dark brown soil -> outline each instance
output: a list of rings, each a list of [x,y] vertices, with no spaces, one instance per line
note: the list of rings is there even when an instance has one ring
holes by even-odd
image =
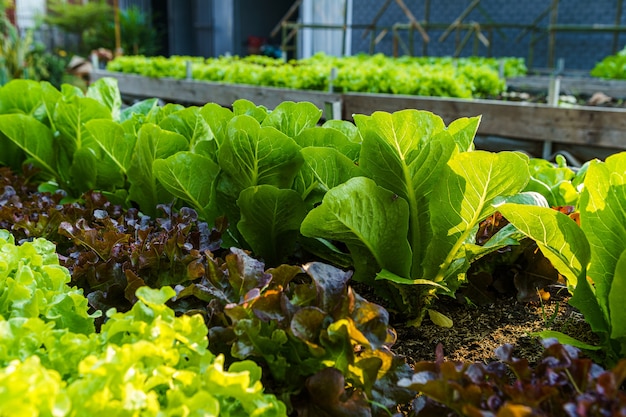
[[[486,363],[497,360],[494,353],[497,348],[504,344],[511,344],[515,347],[514,355],[519,358],[526,358],[533,367],[541,357],[543,350],[540,338],[535,334],[544,330],[559,331],[586,343],[597,344],[597,337],[593,333],[581,314],[568,304],[569,295],[562,295],[563,290],[551,295],[549,300],[524,303],[520,302],[514,297],[499,297],[490,305],[476,305],[464,304],[450,298],[443,298],[436,303],[437,310],[452,319],[454,323],[450,329],[435,325],[427,317],[419,327],[410,326],[403,323],[392,324],[398,335],[397,341],[393,348],[396,353],[406,357],[408,364],[435,360],[435,350],[438,344],[442,344],[445,360],[457,362],[481,362]],[[399,407],[397,415],[411,416],[411,404],[406,404]]]
[[[436,345],[441,343],[447,360],[455,361],[488,362],[496,360],[494,352],[497,347],[507,343],[515,346],[516,356],[526,358],[533,364],[541,356],[542,350],[539,338],[533,334],[545,330],[556,330],[577,338],[588,343],[594,343],[596,339],[581,314],[567,304],[567,296],[556,294],[548,301],[525,303],[519,303],[515,297],[499,298],[492,304],[480,306],[464,304],[451,299],[441,299],[435,308],[453,320],[454,324],[451,328],[444,328],[433,324],[427,317],[419,328],[400,323],[394,324],[399,339],[394,346],[394,351],[406,357],[410,363],[423,360],[434,360]]]

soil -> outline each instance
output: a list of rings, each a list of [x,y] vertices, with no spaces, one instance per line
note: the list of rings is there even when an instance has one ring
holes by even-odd
[[[394,323],[393,314],[391,318],[391,326],[396,330],[398,339],[391,349],[396,353],[405,357],[410,366],[420,361],[435,361],[435,350],[438,344],[442,344],[445,360],[456,362],[478,362],[487,363],[496,361],[495,351],[500,345],[509,344],[514,346],[514,356],[527,359],[531,366],[535,366],[541,358],[543,347],[536,333],[545,330],[559,331],[586,343],[597,344],[598,339],[580,313],[568,303],[570,296],[562,289],[548,292],[550,299],[524,303],[517,300],[515,296],[500,296],[492,304],[480,305],[464,303],[448,297],[441,298],[436,304],[437,310],[452,319],[455,324],[450,328],[444,328],[434,324],[427,317],[418,328],[401,322]],[[413,406],[409,403],[399,405],[393,416],[411,417],[416,415],[411,411]],[[583,351],[580,356],[586,356]]]
[[[532,364],[540,358],[543,350],[539,338],[534,334],[543,330],[556,330],[588,343],[597,343],[596,338],[581,314],[567,303],[569,297],[556,292],[548,301],[521,303],[514,297],[500,297],[491,304],[478,306],[465,304],[449,298],[440,300],[436,305],[438,311],[450,317],[454,323],[451,328],[443,328],[432,323],[427,317],[419,327],[409,326],[403,323],[393,325],[398,335],[398,339],[394,347],[395,352],[406,357],[409,363],[424,360],[435,360],[435,347],[441,342],[446,360],[457,361],[482,362],[486,363],[496,360],[495,349],[504,344],[511,344],[515,346],[516,357],[526,358]]]
[[[597,336],[593,333],[581,314],[567,303],[570,295],[563,295],[563,290],[550,295],[550,300],[524,303],[518,301],[515,296],[501,297],[486,305],[467,305],[448,297],[440,300],[436,304],[437,310],[452,319],[454,324],[451,328],[442,328],[426,318],[418,328],[402,323],[392,324],[397,333],[397,341],[393,348],[394,352],[405,357],[410,365],[420,361],[435,361],[435,350],[438,344],[442,344],[445,360],[456,362],[477,362],[488,363],[496,360],[495,349],[504,344],[512,344],[514,348],[514,356],[528,360],[531,366],[535,366],[540,359],[543,351],[540,338],[534,334],[546,330],[559,331],[589,344],[598,344]],[[399,406],[396,416],[413,416],[411,403]]]

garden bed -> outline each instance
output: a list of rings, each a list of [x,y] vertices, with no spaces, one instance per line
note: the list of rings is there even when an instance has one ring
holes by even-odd
[[[434,113],[412,109],[354,115],[354,121],[321,120],[322,111],[311,103],[284,101],[271,110],[239,98],[228,109],[215,103],[186,107],[152,98],[124,107],[116,80],[104,78],[92,83],[86,92],[70,86],[55,91],[49,84],[15,80],[0,89],[0,162],[0,242],[3,266],[0,290],[0,325],[3,330],[0,385],[15,403],[0,402],[0,415],[10,403],[45,413],[53,409],[59,415],[107,415],[122,404],[132,415],[202,411],[209,404],[214,414],[278,416],[387,416],[422,392],[414,404],[415,415],[516,415],[555,416],[554,411],[606,409],[620,413],[626,401],[621,385],[626,378],[626,329],[623,306],[626,262],[624,196],[626,152],[572,170],[560,156],[553,163],[517,152],[477,152],[473,142],[481,118],[467,116],[448,123]],[[14,382],[36,373],[44,384],[16,390]],[[598,364],[582,358],[572,346],[601,353]],[[539,351],[527,334],[539,331],[543,341]],[[444,358],[475,360],[457,365]],[[508,340],[523,348],[518,355]],[[398,345],[397,333],[408,343]]]
[[[353,114],[370,114],[377,110],[390,112],[410,108],[430,111],[441,116],[447,123],[458,118],[483,115],[478,134],[482,137],[506,138],[521,142],[531,146],[538,145],[541,153],[533,152],[535,156],[548,156],[553,152],[545,152],[546,145],[569,147],[570,152],[577,153],[577,145],[584,150],[575,156],[582,161],[626,149],[626,108],[588,106],[554,107],[547,104],[497,100],[426,97],[387,94],[337,93],[230,84],[180,79],[156,78],[97,70],[91,75],[94,81],[104,77],[112,77],[118,80],[120,90],[126,97],[140,99],[155,96],[167,101],[197,105],[201,105],[209,101],[228,107],[239,97],[271,109],[283,101],[309,101],[324,111],[324,118],[351,120]],[[502,150],[515,145],[499,143],[497,139],[490,139],[491,150]],[[525,85],[519,78],[515,85]],[[621,82],[613,81],[611,85]]]

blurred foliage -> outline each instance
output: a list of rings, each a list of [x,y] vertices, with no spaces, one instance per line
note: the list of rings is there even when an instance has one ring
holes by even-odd
[[[104,46],[103,39],[100,35],[104,33],[108,22],[113,22],[113,9],[104,1],[91,1],[84,4],[71,4],[63,2],[60,0],[50,0],[48,3],[49,12],[44,20],[48,24],[55,26],[67,33],[75,34],[79,37],[78,51],[75,53],[87,55],[95,47]],[[96,45],[91,44],[92,38]],[[89,45],[85,40],[90,39]]]
[[[37,80],[49,80],[51,75],[51,58],[45,50],[44,45],[39,42],[36,42],[34,36],[35,28],[28,29],[22,36],[17,28],[9,19],[6,14],[7,2],[1,2],[0,7],[0,86],[13,79],[21,78]]]
[[[103,47],[111,50],[115,49],[114,9],[104,1],[100,0],[81,4],[69,4],[63,3],[59,0],[51,0],[49,8],[50,12],[44,20],[49,24],[55,26],[68,33],[75,34],[79,37],[78,51],[71,51],[84,56],[90,55],[91,51]],[[157,51],[160,38],[159,34],[152,28],[150,16],[134,6],[120,12],[121,47],[125,53],[150,55]]]
[[[590,73],[594,77],[609,79],[626,79],[626,47],[614,55],[611,55],[606,57],[601,61],[597,63]]]

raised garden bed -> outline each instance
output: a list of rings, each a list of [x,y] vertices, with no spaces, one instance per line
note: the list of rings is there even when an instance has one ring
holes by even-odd
[[[481,120],[465,117],[446,124],[437,114],[412,109],[353,116],[354,121],[320,120],[321,111],[310,103],[282,102],[271,111],[240,98],[229,109],[213,103],[191,108],[149,99],[124,108],[114,79],[99,79],[86,92],[67,86],[58,92],[48,85],[19,80],[0,88],[1,161],[0,180],[1,311],[0,393],[13,401],[0,401],[0,411],[62,415],[109,415],[121,406],[129,415],[194,412],[217,415],[300,416],[478,415],[592,416],[608,410],[620,416],[625,408],[626,334],[623,305],[626,262],[624,196],[626,152],[573,171],[558,157],[557,165],[516,152],[474,151],[473,140]],[[491,363],[443,361],[446,354],[455,359],[468,355],[454,350],[453,332],[425,333],[435,348],[434,361],[417,352],[410,362],[397,355],[395,324],[404,338],[420,338],[416,326],[431,322],[445,328],[470,322],[491,327],[525,314],[535,316],[535,325],[522,328],[547,339],[535,354],[516,360],[512,345],[499,346]],[[495,322],[481,315],[454,313],[461,306],[471,312],[473,305],[509,306],[496,300],[511,290],[518,301]],[[588,324],[567,333],[559,318],[575,311],[548,300],[568,302]],[[504,342],[501,331],[459,336],[470,343]],[[596,354],[583,359],[573,345]]]
[[[576,146],[582,146],[584,150],[577,157],[583,161],[596,157],[603,157],[615,151],[626,149],[626,109],[611,107],[579,106],[565,107],[554,107],[546,104],[496,100],[446,98],[364,93],[326,93],[317,91],[299,90],[218,83],[180,79],[156,78],[97,70],[92,75],[93,81],[105,77],[117,78],[122,95],[139,99],[155,96],[167,101],[200,105],[210,101],[229,107],[237,98],[243,98],[272,109],[283,101],[308,101],[323,110],[325,119],[338,118],[350,121],[353,114],[370,114],[376,111],[394,111],[410,108],[425,110],[438,114],[447,122],[463,117],[483,115],[478,135],[485,137],[507,138],[528,143],[535,156],[545,156],[546,143],[569,147],[570,152],[577,153]],[[547,78],[533,85],[533,89],[545,85]],[[491,146],[496,150],[499,142],[491,140]],[[499,144],[502,149],[516,144]],[[519,79],[514,83],[519,86],[526,85]],[[611,85],[623,82],[613,81]]]

